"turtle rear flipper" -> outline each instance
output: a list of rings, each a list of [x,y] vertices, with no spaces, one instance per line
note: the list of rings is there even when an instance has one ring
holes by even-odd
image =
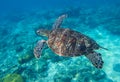
[[[103,66],[104,61],[103,63],[103,61],[100,53],[93,52],[91,53],[90,53],[86,55],[85,55],[92,63],[96,68],[100,68],[100,70]]]
[[[59,17],[58,18],[53,25],[53,27],[51,28],[55,29],[59,28],[63,21],[67,16],[65,13],[64,15],[62,15]]]
[[[45,40],[41,40],[39,41],[38,41],[34,49],[34,55],[36,58],[40,58],[40,57],[42,53],[43,48],[46,41]]]

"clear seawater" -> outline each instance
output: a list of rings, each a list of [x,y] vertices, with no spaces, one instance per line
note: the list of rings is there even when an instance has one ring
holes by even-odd
[[[0,82],[120,82],[120,0],[0,0]],[[42,55],[40,59],[36,59],[33,54],[33,49],[38,40],[44,39],[42,38],[44,37],[37,36],[35,32],[38,28],[48,29],[52,29],[52,25],[55,21],[58,16],[62,15],[63,14],[68,14],[68,18],[63,21],[62,27],[71,29],[82,33],[87,35],[92,38],[99,44],[104,47],[108,49],[109,50],[105,50],[101,49],[96,51],[100,53],[101,53],[104,61],[104,65],[102,69],[96,69],[91,63],[85,56],[73,57],[62,57],[55,54],[51,49],[46,46],[43,51]]]

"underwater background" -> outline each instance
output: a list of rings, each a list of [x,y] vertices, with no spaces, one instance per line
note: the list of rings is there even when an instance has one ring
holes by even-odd
[[[0,0],[0,82],[120,82],[120,0]],[[109,50],[105,50],[101,49],[96,51],[102,53],[103,62],[104,60],[104,65],[102,69],[98,69],[94,67],[91,63],[85,56],[73,57],[61,57],[55,54],[50,48],[46,47],[45,48],[40,59],[36,59],[33,54],[33,49],[38,40],[44,39],[42,38],[44,37],[37,36],[35,32],[38,28],[51,29],[52,29],[52,26],[56,19],[58,17],[63,14],[67,14],[68,18],[64,20],[62,27],[71,29],[82,33],[87,35],[92,38],[99,44],[104,47],[108,49]]]

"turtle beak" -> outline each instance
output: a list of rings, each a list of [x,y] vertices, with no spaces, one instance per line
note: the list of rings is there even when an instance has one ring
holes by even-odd
[[[40,35],[40,30],[37,30],[36,33],[38,35]]]

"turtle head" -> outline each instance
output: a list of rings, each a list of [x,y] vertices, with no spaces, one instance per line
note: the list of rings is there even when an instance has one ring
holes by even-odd
[[[42,29],[38,29],[36,32],[37,35],[44,36],[48,36],[49,34],[49,30]]]

